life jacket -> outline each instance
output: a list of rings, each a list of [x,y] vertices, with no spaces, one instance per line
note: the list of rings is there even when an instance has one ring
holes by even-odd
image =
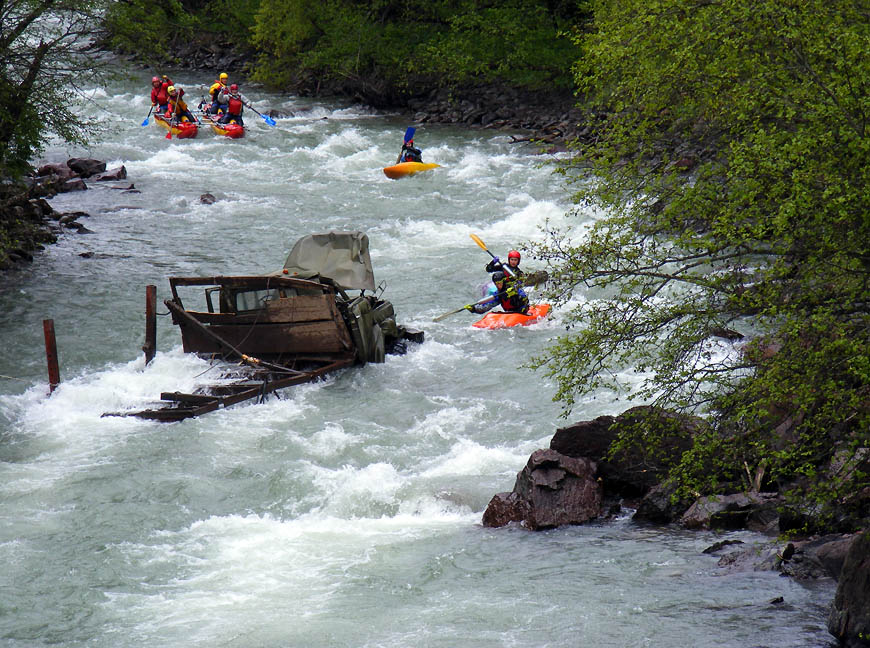
[[[233,115],[237,115],[241,114],[243,104],[240,98],[230,95],[227,111],[228,113]]]
[[[217,95],[222,89],[226,87],[220,80],[216,80],[212,85],[209,90],[209,94],[212,98],[213,102],[217,100]]]
[[[524,290],[513,281],[506,280],[503,286],[503,291],[500,297],[500,303],[504,311],[513,312],[523,312],[528,309],[529,302],[528,298]],[[506,294],[509,292],[513,294],[510,295]]]
[[[177,94],[175,99],[169,97],[169,105],[170,107],[168,112],[177,116],[188,111],[188,107],[185,101],[181,97],[184,91],[181,91]]]

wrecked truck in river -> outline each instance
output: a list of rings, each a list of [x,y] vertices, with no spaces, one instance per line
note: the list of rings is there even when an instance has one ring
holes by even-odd
[[[231,381],[204,387],[193,393],[163,392],[160,407],[113,414],[165,421],[174,421],[196,416],[254,398],[263,399],[269,392],[314,380],[330,372],[356,364],[384,362],[386,353],[405,353],[407,342],[422,343],[424,332],[398,325],[393,305],[382,297],[383,285],[376,287],[370,258],[368,236],[361,232],[331,232],[307,235],[295,243],[282,269],[270,274],[249,276],[169,277],[172,298],[164,302],[180,330],[184,352],[237,363],[226,375]],[[186,306],[181,293],[198,287],[198,307]]]

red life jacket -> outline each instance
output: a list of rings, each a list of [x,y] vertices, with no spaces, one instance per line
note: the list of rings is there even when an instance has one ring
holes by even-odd
[[[238,98],[231,95],[228,102],[228,107],[227,112],[230,114],[237,115],[241,114],[242,108],[242,101]]]

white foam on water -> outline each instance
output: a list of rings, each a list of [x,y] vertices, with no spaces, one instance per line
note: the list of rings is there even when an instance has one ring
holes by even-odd
[[[426,478],[465,475],[476,475],[502,473],[516,473],[516,466],[521,466],[527,461],[529,453],[541,445],[539,440],[513,448],[503,447],[487,447],[469,439],[461,439],[452,445],[448,453],[431,462],[421,470],[420,477]]]
[[[388,518],[348,520],[320,515],[285,521],[266,516],[242,516],[210,517],[181,530],[157,532],[148,544],[122,543],[109,548],[110,552],[120,554],[132,575],[144,571],[158,575],[127,591],[107,591],[103,612],[112,619],[111,627],[121,627],[124,635],[134,634],[145,645],[170,645],[182,639],[185,645],[221,646],[229,641],[272,634],[285,639],[303,631],[305,624],[329,614],[341,598],[361,586],[360,580],[370,571],[372,561],[400,547],[453,530],[472,521],[471,514],[441,509],[427,509],[424,515],[405,514]],[[287,619],[296,620],[289,628],[284,625]]]

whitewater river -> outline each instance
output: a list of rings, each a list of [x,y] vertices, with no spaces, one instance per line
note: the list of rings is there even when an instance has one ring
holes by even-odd
[[[444,647],[797,647],[834,645],[823,624],[836,585],[830,580],[804,586],[770,572],[724,574],[702,550],[720,539],[760,540],[752,533],[713,534],[641,526],[622,519],[540,533],[481,527],[481,515],[493,494],[510,489],[529,456],[565,424],[551,381],[520,366],[565,330],[558,313],[540,326],[491,332],[474,329],[466,312],[433,324],[432,317],[480,298],[488,257],[468,236],[474,232],[501,256],[524,240],[537,238],[543,224],[582,223],[589,215],[568,218],[567,190],[534,153],[501,132],[421,125],[415,138],[425,158],[444,167],[410,179],[389,181],[380,169],[395,160],[407,122],[360,107],[318,102],[241,88],[262,112],[275,107],[290,115],[272,127],[247,110],[248,138],[233,142],[203,130],[196,140],[166,140],[164,129],[140,125],[148,112],[148,78],[144,75],[96,92],[81,114],[110,122],[104,141],[87,150],[50,147],[44,160],[95,157],[127,169],[128,179],[53,198],[57,211],[86,211],[89,234],[68,233],[0,287],[0,643],[9,647]],[[426,342],[382,364],[348,369],[318,383],[293,388],[262,404],[247,403],[185,422],[166,424],[100,414],[148,406],[164,391],[190,391],[219,373],[204,360],[184,355],[169,317],[158,317],[158,357],[146,369],[143,358],[145,286],[156,284],[161,314],[170,276],[262,273],[279,269],[299,236],[332,229],[367,232],[375,271],[402,323],[426,330]],[[49,399],[42,321],[55,320],[63,384]],[[627,405],[604,395],[581,402],[568,421],[621,412]],[[197,79],[180,77],[191,98],[198,98]],[[209,207],[198,199],[208,191],[219,200]]]

